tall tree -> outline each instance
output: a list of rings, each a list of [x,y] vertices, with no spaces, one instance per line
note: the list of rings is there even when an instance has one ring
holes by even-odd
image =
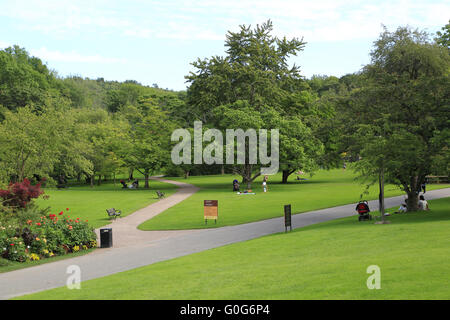
[[[426,175],[430,174],[435,157],[448,149],[449,137],[448,121],[449,117],[450,69],[450,58],[447,49],[430,41],[427,33],[400,27],[394,32],[384,31],[376,42],[371,54],[372,60],[364,69],[365,82],[362,88],[354,93],[353,113],[357,124],[361,128],[355,136],[356,141],[360,141],[360,151],[366,166],[362,172],[384,172],[389,179],[400,186],[408,195],[408,210],[417,210],[419,187],[424,182]],[[381,148],[379,141],[383,141]],[[378,180],[378,175],[373,177]]]
[[[241,26],[238,32],[228,32],[225,43],[226,57],[215,56],[204,60],[199,59],[192,64],[196,70],[185,77],[190,84],[187,92],[188,116],[188,124],[198,119],[206,125],[219,129],[225,134],[225,129],[279,129],[280,121],[272,121],[280,117],[292,117],[290,121],[300,120],[299,124],[294,128],[299,128],[303,125],[301,113],[305,110],[305,96],[301,93],[307,90],[307,85],[301,76],[299,67],[295,65],[290,66],[288,62],[289,58],[298,54],[303,48],[305,44],[302,39],[294,38],[290,40],[284,38],[280,39],[272,35],[273,26],[270,20],[252,29],[251,26]],[[234,166],[234,170],[242,175],[244,183],[250,184],[259,174],[260,166],[247,163]],[[288,149],[299,150],[301,141],[297,139],[285,140],[287,148],[283,155],[288,156]],[[284,159],[297,164],[299,159],[296,155],[294,159]]]

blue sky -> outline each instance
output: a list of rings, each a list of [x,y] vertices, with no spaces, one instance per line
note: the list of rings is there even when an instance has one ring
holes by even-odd
[[[271,18],[274,25],[274,35],[303,38],[307,43],[305,50],[291,61],[301,66],[303,76],[309,77],[315,74],[323,74],[339,76],[357,71],[368,62],[372,44],[382,30],[382,23],[392,31],[399,26],[407,25],[434,33],[447,23],[450,17],[450,1],[415,1],[329,0],[299,1],[289,0],[270,1],[260,0],[195,1],[93,0],[88,1],[82,0],[72,1],[58,0],[22,1],[0,0],[0,49],[15,44],[27,49],[31,54],[39,57],[62,76],[72,75],[121,81],[132,79],[147,85],[157,83],[160,87],[178,90],[186,89],[184,76],[193,70],[190,63],[197,59],[224,54],[224,40],[228,30],[237,31],[240,25],[257,25]]]

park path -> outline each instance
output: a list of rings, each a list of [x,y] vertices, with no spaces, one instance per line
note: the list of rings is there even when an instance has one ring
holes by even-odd
[[[135,246],[139,246],[148,242],[176,236],[191,233],[199,230],[185,230],[163,231],[144,231],[137,229],[139,225],[152,218],[162,212],[184,200],[199,190],[199,188],[193,185],[176,181],[163,179],[159,177],[151,177],[151,179],[176,185],[178,189],[175,193],[135,212],[125,217],[118,218],[108,225],[100,228],[111,228],[113,229],[113,247],[118,248]],[[99,229],[95,230],[99,240],[100,227]]]
[[[119,241],[119,247],[104,249],[99,249],[90,254],[24,269],[0,274],[0,299],[7,299],[26,294],[64,286],[69,276],[66,272],[69,266],[76,265],[80,267],[82,281],[98,278],[163,261],[187,255],[230,244],[284,231],[284,217],[279,217],[266,220],[233,226],[210,229],[164,234],[160,233],[154,238],[137,237],[143,241],[138,245],[127,246],[127,239]],[[299,228],[317,223],[344,217],[353,216],[357,219],[355,212],[355,203],[341,206],[308,212],[291,216],[293,228]],[[426,195],[427,200],[450,197],[450,188],[428,191]],[[138,214],[129,216],[131,221],[136,225],[143,219],[157,211],[146,210]],[[404,199],[404,195],[385,199],[386,208],[398,206]],[[171,196],[185,196],[195,190],[185,185],[180,185],[180,193]],[[378,208],[377,200],[369,201],[369,207]],[[113,238],[115,239],[116,229],[113,229]],[[114,222],[112,227],[116,228]]]

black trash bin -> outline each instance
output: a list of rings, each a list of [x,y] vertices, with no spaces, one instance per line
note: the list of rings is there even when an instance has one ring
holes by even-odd
[[[112,239],[112,228],[103,228],[105,229],[100,229],[100,247],[103,248],[108,248],[112,247],[113,244]]]

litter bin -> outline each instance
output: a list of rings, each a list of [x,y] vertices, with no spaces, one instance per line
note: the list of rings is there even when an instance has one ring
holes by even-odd
[[[108,248],[112,247],[113,244],[112,239],[112,228],[103,228],[105,229],[100,229],[100,247],[103,248]]]

